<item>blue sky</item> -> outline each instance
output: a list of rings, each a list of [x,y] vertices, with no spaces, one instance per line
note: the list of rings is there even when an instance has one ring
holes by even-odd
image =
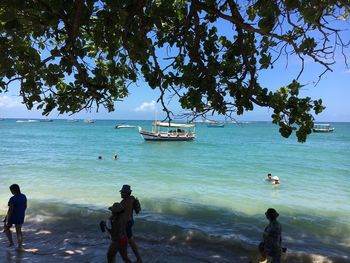
[[[299,81],[306,85],[301,91],[300,96],[308,96],[314,99],[322,99],[324,104],[327,108],[319,115],[315,116],[316,121],[339,121],[350,122],[350,69],[346,67],[344,57],[340,54],[336,52],[336,64],[332,66],[333,72],[328,72],[323,76],[321,81],[315,86],[319,75],[325,70],[310,60],[306,60],[304,72]],[[162,108],[160,104],[156,103],[159,94],[156,90],[152,90],[144,81],[140,80],[136,84],[131,86],[129,90],[130,94],[124,101],[115,103],[115,112],[108,113],[104,108],[100,107],[99,112],[96,112],[96,108],[89,112],[83,111],[72,116],[66,114],[60,115],[54,110],[48,117],[53,119],[58,118],[75,118],[80,119],[91,118],[95,119],[136,120],[149,120],[154,119],[157,111],[159,120],[165,116],[162,112]],[[280,87],[288,84],[297,76],[301,66],[300,59],[289,55],[288,61],[283,57],[275,64],[274,68],[260,73],[260,84],[265,87],[271,90],[275,90]],[[0,118],[46,118],[37,110],[28,111],[22,103],[21,105],[21,99],[18,95],[19,87],[18,82],[10,88],[9,92],[0,95]],[[260,108],[256,106],[254,110],[236,118],[239,121],[269,121],[273,110],[265,108]],[[184,112],[175,98],[169,103],[169,108],[176,114],[180,114]],[[350,62],[350,51],[348,48],[346,55]],[[224,25],[221,25],[219,29],[225,31]]]

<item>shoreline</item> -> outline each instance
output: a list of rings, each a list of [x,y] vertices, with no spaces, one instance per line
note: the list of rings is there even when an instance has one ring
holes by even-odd
[[[73,223],[73,227],[65,220],[61,218],[47,222],[44,221],[42,215],[38,218],[30,218],[23,226],[25,252],[21,251],[17,251],[14,247],[6,249],[7,241],[5,234],[0,235],[0,258],[4,259],[1,263],[23,263],[28,262],[32,263],[41,262],[49,263],[70,262],[82,262],[97,263],[106,262],[106,255],[109,244],[109,240],[106,235],[99,232],[98,226],[94,224],[84,224],[81,220],[79,225]],[[206,243],[202,241],[197,237],[188,236],[187,240],[181,240],[175,236],[170,237],[166,235],[161,235],[161,230],[153,233],[142,234],[135,231],[135,239],[139,247],[139,249],[145,263],[198,263],[202,262],[211,263],[227,263],[231,262],[240,263],[258,263],[258,249],[254,247],[243,244],[223,246],[221,243]],[[308,254],[297,252],[288,252],[282,256],[282,262],[289,263],[350,263],[350,258],[343,258],[327,257],[319,255]],[[135,258],[129,246],[128,251],[130,259],[135,263]],[[116,262],[123,262],[118,254]],[[14,234],[15,245],[16,239]]]
[[[257,252],[250,253],[243,249],[230,251],[218,248],[215,250],[211,248],[191,246],[191,244],[172,244],[171,242],[163,243],[148,241],[136,238],[144,263],[199,263],[203,262],[208,263],[227,263],[231,262],[240,263],[258,263],[258,256]],[[107,239],[93,246],[82,246],[70,241],[66,237],[55,241],[55,248],[39,249],[34,245],[31,246],[29,243],[25,243],[25,252],[16,250],[15,248],[4,248],[6,241],[3,235],[0,238],[0,258],[4,259],[3,263],[10,263],[14,262],[18,263],[27,262],[33,263],[40,262],[50,263],[69,262],[82,262],[97,263],[106,262],[106,254],[109,243]],[[288,263],[349,263],[350,259],[340,258],[329,258],[318,255],[308,255],[301,253],[289,253],[282,256],[281,262]],[[129,246],[128,251],[129,258],[134,262],[136,260]],[[118,254],[115,262],[123,262]],[[50,246],[51,244],[44,244],[43,245]]]

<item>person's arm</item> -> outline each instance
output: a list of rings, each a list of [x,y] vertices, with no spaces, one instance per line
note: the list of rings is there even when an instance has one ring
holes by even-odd
[[[12,203],[9,203],[9,206],[6,217],[5,218],[5,224],[7,225],[11,217],[13,212],[14,206]]]

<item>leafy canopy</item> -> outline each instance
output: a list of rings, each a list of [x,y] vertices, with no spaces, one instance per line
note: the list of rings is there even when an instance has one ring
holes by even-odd
[[[101,104],[110,111],[114,111],[114,101],[124,99],[128,94],[128,85],[142,76],[151,88],[160,90],[160,99],[169,120],[174,116],[167,108],[166,95],[177,96],[182,108],[192,110],[196,116],[216,113],[225,115],[240,114],[252,110],[256,105],[273,108],[272,121],[279,125],[281,135],[288,138],[294,129],[299,141],[305,141],[313,126],[313,113],[318,114],[324,109],[322,101],[298,97],[302,85],[297,81],[304,69],[304,60],[308,58],[324,67],[324,73],[331,70],[336,47],[343,53],[348,44],[343,42],[341,31],[334,26],[348,22],[349,1],[319,0],[259,0],[255,1],[173,0],[1,0],[0,8],[0,92],[8,91],[10,84],[16,81],[20,83],[20,93],[26,106],[30,109],[34,107],[41,109],[46,116],[55,108],[61,113],[75,113]],[[300,58],[301,70],[294,80],[275,92],[259,85],[259,72],[270,69],[281,56],[287,57],[293,54]],[[220,32],[217,26],[224,23],[226,32]]]

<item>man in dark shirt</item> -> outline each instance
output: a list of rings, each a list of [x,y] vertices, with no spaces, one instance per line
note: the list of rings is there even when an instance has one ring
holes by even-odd
[[[7,214],[4,221],[4,231],[6,234],[9,241],[9,247],[14,245],[12,237],[12,233],[10,229],[14,224],[15,226],[18,244],[18,249],[23,249],[23,242],[22,225],[24,222],[25,215],[25,211],[27,207],[27,200],[25,195],[21,193],[20,188],[17,184],[10,185],[10,190],[13,195],[9,200],[8,205],[9,206]]]

